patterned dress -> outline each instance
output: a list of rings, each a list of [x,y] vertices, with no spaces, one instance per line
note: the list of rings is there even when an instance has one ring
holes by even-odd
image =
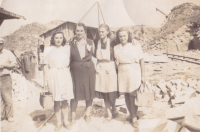
[[[141,47],[140,44],[135,45],[135,46],[131,43],[129,43],[124,46],[121,44],[118,45],[114,47],[114,52],[117,64],[118,64],[118,78],[119,92],[122,93],[129,93],[133,92],[137,90],[141,84],[141,69],[139,61],[140,60],[143,58],[143,52]]]
[[[50,90],[53,94],[53,99],[54,101],[58,101],[69,100],[74,98],[72,80],[69,66],[70,60],[70,47],[69,45],[65,45],[58,48],[53,46],[49,47],[48,51],[44,59],[44,64],[47,64],[49,68],[48,73],[48,86]]]

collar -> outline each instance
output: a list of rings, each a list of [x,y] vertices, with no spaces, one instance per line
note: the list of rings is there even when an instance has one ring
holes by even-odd
[[[127,43],[127,44],[123,46],[124,45],[120,43],[121,46],[119,47],[125,47],[131,45],[133,44],[131,43]]]
[[[87,43],[86,39],[85,38],[80,41],[79,42],[82,42]],[[77,44],[78,41],[76,40],[78,39],[74,38],[74,44]]]
[[[101,38],[101,43],[106,44],[106,43],[108,39],[108,36],[107,38],[103,40]]]

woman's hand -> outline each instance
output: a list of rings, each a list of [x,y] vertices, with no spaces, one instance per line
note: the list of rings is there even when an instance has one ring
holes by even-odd
[[[50,89],[49,89],[47,80],[45,80],[44,83],[44,90],[45,90],[51,93]]]

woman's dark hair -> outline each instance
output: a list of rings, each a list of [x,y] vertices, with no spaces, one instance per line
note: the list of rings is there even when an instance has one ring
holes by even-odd
[[[106,24],[102,24],[98,27],[101,28],[105,28],[108,32],[107,37],[110,38],[110,29],[108,25]]]
[[[56,34],[62,34],[63,36],[63,41],[61,45],[64,46],[66,43],[66,38],[64,37],[64,33],[62,31],[58,31],[54,33],[53,34],[50,41],[51,46],[55,46],[54,38]]]
[[[87,33],[87,28],[84,23],[77,23],[74,27],[74,32],[73,30],[74,34],[75,35],[76,35],[75,32],[77,28],[77,26],[85,28],[84,29],[85,33]]]
[[[130,32],[127,28],[123,27],[119,29],[116,34],[116,39],[118,43],[121,43],[119,37],[119,33],[125,31],[127,32],[128,36],[128,43],[132,43],[132,41],[131,37]]]

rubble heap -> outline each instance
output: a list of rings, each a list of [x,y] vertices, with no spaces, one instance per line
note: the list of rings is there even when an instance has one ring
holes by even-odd
[[[171,10],[171,12],[167,17],[167,18],[164,23],[161,29],[162,33],[163,34],[167,34],[173,32],[184,25],[191,23],[199,23],[200,25],[200,6],[198,6],[192,3],[186,3],[179,5],[175,7]]]
[[[171,103],[172,106],[176,106],[181,104],[188,100],[189,99],[193,97],[196,97],[196,92],[200,92],[200,79],[198,82],[197,79],[185,78],[183,79],[175,79],[167,81],[166,81],[163,79],[158,82],[159,83],[153,84],[152,84],[148,82],[146,84],[146,92],[154,92],[155,98],[155,100],[160,101],[167,102]]]
[[[183,51],[187,51],[190,42],[194,37],[195,31],[199,30],[198,29],[198,25],[200,25],[200,6],[190,3],[184,3],[173,8],[167,18],[164,22],[163,25],[158,34],[155,35],[153,41],[147,41],[147,42],[144,48],[147,52],[151,53],[158,52],[166,52]]]
[[[28,99],[28,98],[33,96],[37,96],[39,95],[40,89],[37,87],[36,87],[34,83],[27,80],[26,79],[25,77],[20,74],[14,73],[11,74],[12,79],[12,83],[13,93],[14,98],[17,98],[18,101],[22,101]]]
[[[21,27],[21,28],[17,30],[13,33],[8,36],[6,36],[4,37],[5,41],[5,47],[6,49],[18,51],[17,54],[20,55],[20,53],[29,50],[36,50],[36,49],[38,45],[39,34],[40,34],[48,30],[48,28],[42,24],[36,22],[29,24]]]
[[[166,52],[183,51],[187,51],[190,42],[194,37],[191,35],[190,30],[191,26],[192,28],[192,24],[188,24],[183,26],[182,27],[170,34],[165,36],[160,39],[154,41],[147,45],[147,50],[149,53],[153,53],[157,51],[162,52]]]
[[[5,48],[10,50],[14,50],[18,57],[21,53],[27,51],[31,51],[36,50],[36,49],[38,45],[38,40],[41,41],[41,37],[40,39],[39,35],[49,30],[50,29],[55,27],[63,23],[64,21],[57,20],[46,24],[43,24],[36,22],[22,26],[17,30],[13,33],[7,36],[2,37],[5,39]]]

